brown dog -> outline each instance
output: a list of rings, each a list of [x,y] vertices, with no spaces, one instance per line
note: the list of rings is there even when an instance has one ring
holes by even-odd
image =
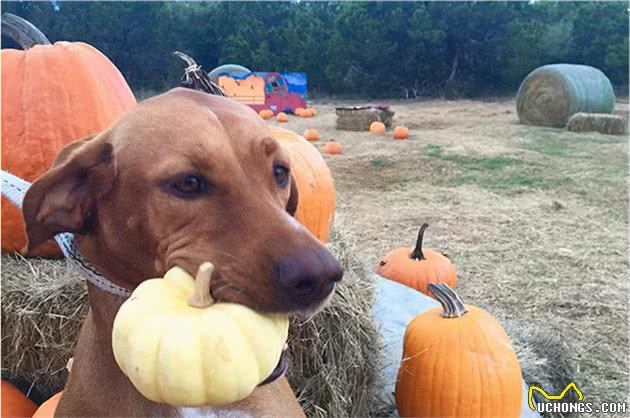
[[[113,283],[131,289],[143,280],[161,276],[176,264],[194,275],[201,262],[210,261],[216,266],[211,292],[217,300],[240,303],[263,312],[306,312],[316,310],[327,298],[343,274],[340,265],[321,243],[292,217],[297,205],[297,190],[291,178],[288,157],[271,135],[266,125],[253,110],[232,100],[185,89],[174,90],[147,100],[109,129],[94,138],[73,143],[60,152],[52,168],[32,185],[25,197],[23,206],[29,249],[62,232],[75,232],[80,252]],[[263,416],[304,416],[285,378],[257,388],[246,400],[222,410],[186,408],[178,409],[150,402],[141,396],[117,367],[112,354],[111,335],[114,316],[124,300],[89,285],[90,310],[77,343],[72,371],[57,411],[57,416],[210,416],[227,414]]]

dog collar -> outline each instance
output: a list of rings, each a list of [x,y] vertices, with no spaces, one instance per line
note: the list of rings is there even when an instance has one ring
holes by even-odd
[[[122,297],[130,297],[131,291],[115,284],[111,282],[106,278],[80,254],[75,244],[75,238],[73,234],[67,233],[56,234],[54,238],[66,258],[69,268],[74,269],[76,271],[88,281],[98,288],[109,293]],[[23,204],[24,197],[31,183],[3,170],[0,173],[0,179],[2,183],[1,192],[8,200],[16,206],[21,209]]]

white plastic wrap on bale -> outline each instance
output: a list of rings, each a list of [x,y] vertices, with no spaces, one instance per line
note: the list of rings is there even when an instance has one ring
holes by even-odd
[[[386,384],[383,389],[386,395],[393,400],[393,396],[398,370],[402,356],[402,347],[405,330],[408,324],[415,316],[432,308],[440,306],[438,302],[423,294],[408,287],[387,279],[377,278],[376,285],[376,299],[373,309],[375,319],[380,328],[384,343],[385,365],[384,371]],[[528,405],[527,392],[528,385],[523,381],[523,397],[521,418],[541,418],[538,413],[530,409]]]

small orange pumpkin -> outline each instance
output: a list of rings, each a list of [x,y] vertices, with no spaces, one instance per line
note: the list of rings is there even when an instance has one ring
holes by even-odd
[[[283,112],[279,112],[276,116],[276,120],[281,123],[288,122],[288,118],[287,114]]]
[[[369,128],[370,132],[373,134],[379,135],[383,135],[385,133],[386,129],[385,124],[381,122],[377,121],[373,122],[372,122]]]
[[[260,111],[259,114],[262,119],[267,120],[271,119],[273,116],[273,111],[269,109],[264,109]]]
[[[297,116],[303,116],[305,109],[301,107],[299,107],[294,110],[294,114]]]
[[[409,129],[406,127],[400,126],[398,126],[394,128],[393,134],[393,138],[396,140],[403,140],[408,138],[409,136]]]
[[[522,376],[519,362],[506,332],[494,317],[482,309],[464,304],[457,294],[445,283],[430,283],[429,289],[442,306],[431,309],[417,316],[409,323],[404,336],[402,359],[395,390],[396,406],[401,417],[469,417],[475,418],[492,417],[516,418],[520,416],[522,400]]]
[[[305,109],[302,111],[300,116],[305,118],[309,118],[313,116],[314,116],[312,109],[308,108],[309,109]]]
[[[325,144],[322,150],[322,152],[326,153],[331,155],[340,154],[342,153],[342,149],[341,145],[337,142],[333,140],[331,140]]]
[[[420,229],[418,235],[415,248],[404,247],[395,249],[388,253],[380,262],[376,270],[377,274],[388,279],[398,282],[430,296],[433,296],[427,292],[427,284],[433,283],[443,282],[454,288],[457,286],[457,280],[456,269],[449,259],[440,253],[430,249],[422,248],[424,233],[429,225],[425,223]]]
[[[315,116],[317,115],[317,112],[315,108],[307,108],[307,110],[310,114],[310,115],[314,117]]]
[[[315,129],[306,129],[304,133],[304,138],[310,142],[314,142],[319,140],[320,136],[317,130]]]
[[[15,418],[32,417],[37,409],[37,405],[23,394],[18,388],[11,383],[2,379],[0,388],[1,394],[1,410],[0,417]]]
[[[57,408],[58,404],[63,392],[59,392],[44,402],[37,410],[31,418],[53,418]]]

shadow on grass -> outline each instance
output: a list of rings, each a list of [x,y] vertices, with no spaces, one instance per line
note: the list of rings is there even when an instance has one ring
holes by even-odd
[[[481,157],[456,154],[445,154],[441,146],[434,144],[428,144],[425,149],[425,155],[430,159],[437,159],[450,162],[456,165],[460,172],[454,176],[446,179],[446,184],[450,186],[457,186],[475,184],[485,189],[496,192],[505,191],[520,188],[526,188],[547,190],[573,183],[571,179],[566,177],[556,178],[544,175],[542,168],[539,164],[525,161],[521,159],[503,156],[489,157]]]

